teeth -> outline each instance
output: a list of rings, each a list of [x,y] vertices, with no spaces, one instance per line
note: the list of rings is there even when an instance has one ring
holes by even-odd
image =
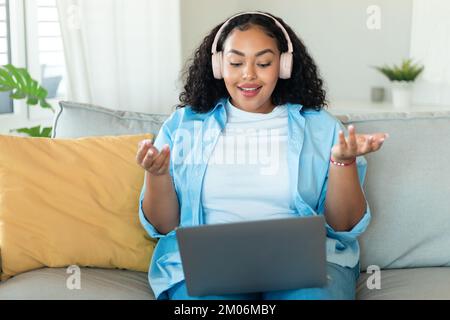
[[[241,88],[241,90],[246,91],[257,91],[255,90],[259,89],[259,87],[257,88]]]

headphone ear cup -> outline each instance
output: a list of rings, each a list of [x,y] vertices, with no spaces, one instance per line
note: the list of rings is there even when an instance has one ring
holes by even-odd
[[[222,52],[217,52],[212,55],[212,64],[213,74],[215,79],[222,79]]]
[[[281,54],[280,59],[280,71],[279,78],[284,79],[289,79],[291,76],[293,64],[293,58],[292,53],[286,52]]]

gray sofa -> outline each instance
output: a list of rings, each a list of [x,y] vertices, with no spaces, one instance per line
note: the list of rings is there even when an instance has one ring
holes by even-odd
[[[367,156],[368,168],[365,186],[366,196],[372,209],[372,221],[366,233],[360,238],[361,250],[361,275],[357,289],[357,299],[450,299],[450,184],[450,167],[447,163],[450,155],[450,112],[422,112],[418,113],[394,113],[352,114],[338,116],[344,124],[354,123],[358,132],[365,133],[381,131],[391,134],[381,151]],[[0,284],[0,299],[154,299],[145,273],[122,270],[111,270],[88,268],[81,268],[81,289],[68,290],[66,283],[69,276],[65,269],[43,268],[18,275]],[[109,110],[105,108],[67,102],[62,102],[54,123],[54,138],[72,138],[93,135],[111,135],[149,132],[156,133],[167,116]],[[365,273],[375,268],[381,268],[380,273]],[[379,290],[375,279],[376,275],[380,275]]]

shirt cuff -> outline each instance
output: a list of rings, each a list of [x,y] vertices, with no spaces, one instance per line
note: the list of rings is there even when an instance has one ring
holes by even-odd
[[[336,231],[326,222],[326,227],[327,235],[331,238],[338,240],[344,245],[352,242],[357,240],[357,237],[361,235],[367,228],[370,222],[371,216],[371,212],[368,203],[366,202],[367,209],[363,216],[360,220],[351,230],[347,231]]]

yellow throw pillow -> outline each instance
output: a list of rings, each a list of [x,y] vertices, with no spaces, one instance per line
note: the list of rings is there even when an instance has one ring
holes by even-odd
[[[58,139],[0,136],[0,239],[2,280],[26,271],[46,266],[51,267],[62,267],[72,265],[108,268],[118,268],[147,272],[155,242],[146,233],[139,222],[138,209],[139,194],[144,180],[144,170],[136,164],[135,157],[138,142],[144,139],[151,139],[152,135],[138,135],[91,137],[75,139]]]

